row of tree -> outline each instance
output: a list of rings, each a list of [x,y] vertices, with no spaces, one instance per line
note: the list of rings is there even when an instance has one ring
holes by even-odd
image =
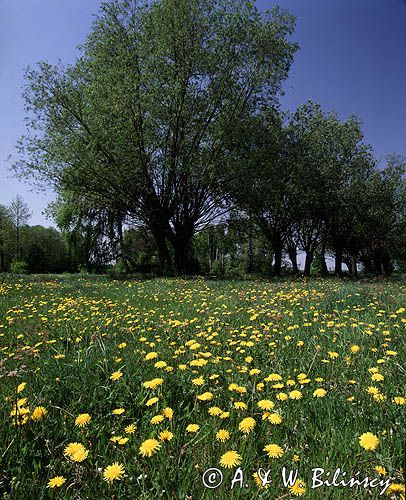
[[[52,228],[46,228],[39,225],[28,227],[27,223],[31,215],[31,211],[20,195],[16,195],[8,207],[0,204],[0,272],[6,272],[11,271],[15,272],[50,273],[58,273],[75,269],[70,260],[67,246],[63,237],[60,232]]]
[[[334,253],[336,273],[341,273],[343,261],[355,275],[360,261],[368,271],[391,273],[394,262],[405,258],[405,159],[392,155],[382,168],[373,157],[369,146],[364,143],[360,122],[355,116],[343,121],[309,101],[292,114],[281,112],[277,99],[283,82],[287,77],[297,45],[289,40],[294,28],[294,17],[276,7],[262,14],[248,0],[157,0],[153,2],[114,0],[104,3],[76,62],[68,67],[40,63],[36,69],[27,71],[25,93],[28,133],[19,143],[20,156],[14,166],[17,173],[54,187],[59,197],[51,209],[60,227],[70,237],[70,246],[82,250],[88,261],[119,259],[126,271],[140,266],[139,258],[131,250],[142,244],[157,256],[161,272],[194,273],[203,268],[198,245],[231,213],[245,230],[236,247],[244,248],[246,238],[248,269],[253,269],[254,238],[266,243],[265,262],[272,254],[273,274],[280,275],[284,253],[289,255],[293,270],[297,271],[297,252],[306,252],[304,272],[307,276],[317,255],[325,273],[325,254]],[[217,261],[209,243],[209,263]],[[124,232],[127,225],[137,228],[132,234]]]

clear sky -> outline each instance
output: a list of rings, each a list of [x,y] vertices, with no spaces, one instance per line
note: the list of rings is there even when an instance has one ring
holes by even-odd
[[[296,28],[293,38],[300,45],[288,80],[284,86],[285,94],[281,101],[284,109],[294,109],[308,98],[319,102],[325,110],[336,110],[343,119],[354,113],[363,120],[366,139],[373,147],[378,159],[391,152],[406,154],[406,0],[257,0],[256,4],[262,11],[277,3],[297,16]],[[6,158],[14,152],[14,144],[24,132],[24,113],[21,95],[24,68],[40,60],[72,62],[77,54],[77,45],[82,43],[92,21],[92,13],[97,12],[101,0],[0,0],[0,204],[8,204],[15,194],[21,194],[34,212],[29,224],[52,225],[41,213],[53,197],[52,193],[39,194],[31,191],[28,185],[14,179],[8,169],[10,162]]]

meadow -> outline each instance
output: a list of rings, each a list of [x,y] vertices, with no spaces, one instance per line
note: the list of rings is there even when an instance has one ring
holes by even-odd
[[[1,393],[0,432],[0,492],[3,499],[99,499],[308,498],[313,499],[404,498],[403,478],[405,385],[404,337],[406,319],[404,280],[347,281],[332,279],[277,281],[256,280],[226,281],[168,279],[113,281],[106,278],[42,277],[0,280],[0,389]],[[325,468],[324,480],[332,477],[338,467],[349,477],[377,479],[373,484],[312,487],[312,468]],[[290,485],[283,485],[282,469],[299,472]]]

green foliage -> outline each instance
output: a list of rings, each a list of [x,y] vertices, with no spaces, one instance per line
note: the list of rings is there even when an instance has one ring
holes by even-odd
[[[16,274],[27,274],[28,272],[28,266],[27,262],[18,260],[13,260],[11,264],[10,269],[11,273]]]

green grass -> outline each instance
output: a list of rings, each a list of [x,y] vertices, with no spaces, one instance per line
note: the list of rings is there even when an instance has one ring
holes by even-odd
[[[404,330],[406,318],[404,307],[405,282],[378,280],[350,282],[336,280],[288,281],[218,281],[169,279],[113,281],[101,278],[39,277],[15,280],[4,277],[0,284],[0,382],[2,402],[0,417],[0,493],[7,499],[46,498],[78,499],[231,498],[295,498],[281,483],[281,467],[298,470],[307,487],[304,498],[321,499],[378,498],[381,488],[311,488],[311,469],[318,466],[332,472],[338,467],[350,475],[378,477],[375,466],[383,466],[395,483],[401,483],[405,434],[404,407],[396,397],[405,398]],[[229,489],[238,466],[228,470],[218,465],[222,454],[233,449],[242,457],[243,485]],[[174,434],[152,457],[142,457],[138,451],[143,440],[157,437],[166,428]],[[213,491],[204,487],[201,474],[209,467],[219,468],[224,475],[223,485]],[[85,461],[75,462],[64,456],[64,448],[71,442],[81,442],[89,452]],[[276,403],[272,411],[281,414],[282,422],[279,426],[262,419],[263,412],[256,403],[266,399]],[[259,489],[251,475],[260,467],[273,470],[270,489]],[[103,480],[104,469],[115,461],[123,465],[126,475],[110,484]],[[375,433],[380,443],[372,452],[360,447],[359,437],[366,432]],[[154,426],[149,420],[167,407],[173,408],[173,418]],[[285,453],[279,458],[269,458],[263,447],[271,443],[279,444]],[[251,433],[243,434],[238,425],[246,417],[253,417],[257,423]],[[77,415],[89,412],[92,421],[82,429],[74,424]],[[49,479],[61,475],[67,480],[60,488],[46,488]],[[302,399],[279,400],[277,394],[300,390]],[[164,383],[155,390],[145,388],[142,382],[161,377]],[[218,429],[228,429],[231,438],[223,444],[215,439]],[[36,406],[46,407],[46,416],[38,421],[32,418]],[[229,417],[209,416],[208,408],[217,406]],[[122,446],[109,440],[113,435],[129,438]],[[213,401],[199,401],[196,396],[211,391]],[[372,381],[372,367],[385,377],[382,381]],[[323,399],[312,396],[317,387],[328,391]],[[200,425],[198,433],[185,432],[191,422]],[[269,374],[280,374],[281,382],[264,381]],[[126,435],[124,428],[134,422],[136,433]],[[366,392],[370,386],[379,388],[378,398]],[[114,382],[110,377],[114,371],[122,371],[122,377]],[[241,393],[229,389],[231,382],[245,389]],[[233,405],[240,400],[248,409],[238,411]],[[153,396],[160,398],[151,407],[144,404]],[[199,387],[192,380],[203,375],[204,383]],[[157,352],[157,358],[145,360],[148,352]],[[122,415],[111,414],[117,408],[126,409]],[[157,360],[167,363],[163,368],[155,367]],[[17,400],[27,398],[16,412]],[[361,347],[358,353],[350,352],[353,345]],[[19,394],[16,387],[23,383],[27,384]]]

